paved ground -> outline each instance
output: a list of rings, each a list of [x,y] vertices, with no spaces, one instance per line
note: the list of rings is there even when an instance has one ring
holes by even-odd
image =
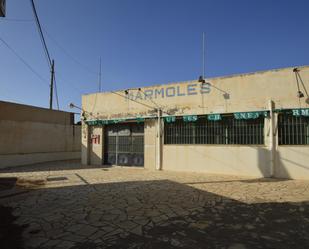
[[[243,178],[238,177],[209,175],[198,173],[160,172],[134,168],[85,168],[74,162],[58,162],[24,167],[7,171],[0,171],[0,177],[17,177],[17,187],[10,190],[4,189],[0,192],[0,205],[4,209],[2,213],[11,212],[14,216],[6,215],[8,224],[3,223],[1,218],[2,234],[0,229],[1,249],[10,248],[71,248],[75,249],[106,248],[216,248],[225,249],[278,248],[309,248],[309,181],[295,181]]]

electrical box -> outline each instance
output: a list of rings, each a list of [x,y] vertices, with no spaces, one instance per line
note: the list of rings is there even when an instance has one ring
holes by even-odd
[[[5,10],[6,4],[6,0],[0,0],[0,17],[5,17],[5,16],[6,10],[5,12],[6,8]]]

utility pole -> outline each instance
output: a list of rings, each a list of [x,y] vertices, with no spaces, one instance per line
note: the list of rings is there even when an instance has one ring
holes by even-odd
[[[47,60],[48,64],[48,66],[50,69],[51,75],[50,94],[50,109],[54,108],[53,107],[53,94],[54,82],[55,84],[56,97],[58,108],[59,109],[58,99],[57,90],[57,86],[55,81],[54,66],[54,60],[51,60],[51,57],[48,50],[47,45],[45,41],[44,35],[42,31],[41,25],[39,19],[34,2],[34,0],[30,0],[34,16],[36,22],[40,37]]]
[[[53,109],[53,95],[54,79],[54,60],[52,60],[51,69],[51,76],[50,91],[50,109]]]

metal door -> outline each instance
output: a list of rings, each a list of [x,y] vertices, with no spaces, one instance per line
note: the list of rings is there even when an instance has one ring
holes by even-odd
[[[133,166],[144,166],[144,123],[130,123],[132,124],[111,125],[107,125],[105,129],[105,136],[104,163],[110,165]]]

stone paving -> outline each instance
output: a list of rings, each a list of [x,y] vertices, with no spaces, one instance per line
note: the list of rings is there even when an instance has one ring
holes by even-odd
[[[88,248],[223,248],[229,249],[270,248],[309,248],[309,181],[262,179],[256,179],[245,177],[162,171],[151,171],[140,168],[120,168],[84,167],[75,162],[56,162],[0,171],[0,177],[18,177],[16,193],[0,197],[0,206],[12,207],[17,218],[14,223],[23,227],[23,248],[71,248],[75,249]]]

